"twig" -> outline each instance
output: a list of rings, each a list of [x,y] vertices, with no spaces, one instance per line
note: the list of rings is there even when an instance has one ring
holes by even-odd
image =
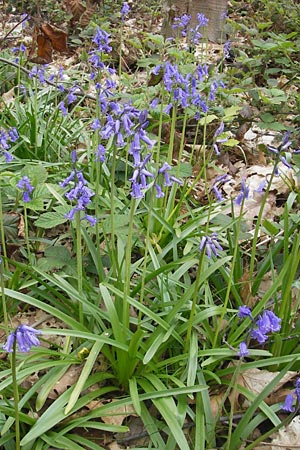
[[[27,13],[26,16],[22,18],[22,20],[18,22],[15,26],[12,27],[0,41],[0,46],[1,48],[2,44],[7,38],[19,25],[25,21],[26,21],[26,20],[29,16]]]

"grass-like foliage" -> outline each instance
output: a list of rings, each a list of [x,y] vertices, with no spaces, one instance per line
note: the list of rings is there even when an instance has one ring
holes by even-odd
[[[123,52],[129,7],[125,2],[117,16],[121,29],[110,29],[97,18],[89,26],[86,41],[75,67],[38,66],[26,61],[26,49],[23,43],[0,54],[0,69],[3,94],[10,90],[12,98],[1,103],[0,134],[0,255],[2,344],[3,352],[0,375],[0,447],[6,450],[103,449],[116,438],[121,448],[150,448],[173,450],[222,448],[227,450],[250,449],[293,418],[300,400],[299,381],[285,403],[266,401],[288,370],[299,371],[299,285],[300,235],[298,214],[299,194],[296,184],[299,163],[292,111],[283,121],[284,109],[299,100],[286,87],[297,75],[285,65],[299,43],[293,34],[277,36],[260,22],[261,35],[245,48],[236,55],[239,77],[227,42],[218,61],[211,63],[205,45],[207,20],[199,14],[197,27],[188,30],[188,17],[176,18],[177,39],[169,40],[154,34],[144,35],[144,46],[135,42],[142,54],[135,73],[124,73]],[[246,99],[262,112],[256,127],[279,132],[277,142],[251,149],[267,169],[261,183],[253,188],[247,181],[247,152],[235,134]],[[268,370],[274,376],[257,394],[240,381],[244,373],[253,368]],[[125,441],[134,414],[147,443]],[[266,74],[258,64],[272,53],[275,67],[281,67],[285,78],[278,82],[269,64]],[[278,213],[273,216],[269,206],[278,182],[286,186],[285,197],[277,199]],[[239,25],[251,40],[251,19]],[[232,168],[235,162],[245,168],[237,176]],[[248,210],[254,201],[257,212],[249,217]],[[138,82],[141,68],[148,81]],[[259,427],[263,431],[258,439],[253,433]],[[121,416],[127,420],[104,420]]]

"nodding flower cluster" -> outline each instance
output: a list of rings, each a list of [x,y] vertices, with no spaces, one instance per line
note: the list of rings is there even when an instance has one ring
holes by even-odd
[[[21,190],[23,191],[23,202],[26,203],[30,202],[31,200],[30,194],[31,194],[34,189],[34,188],[31,184],[31,182],[28,176],[23,176],[19,181],[16,186]]]
[[[213,254],[216,258],[217,257],[219,256],[218,252],[224,250],[221,246],[218,241],[218,236],[216,232],[212,232],[211,236],[203,236],[200,243],[199,248],[201,252],[205,250],[206,253],[209,259],[210,257],[210,260]]]
[[[13,157],[9,150],[11,148],[11,144],[12,142],[16,142],[19,137],[18,130],[17,132],[16,128],[12,128],[7,131],[2,129],[1,131],[0,129],[0,156],[4,156],[7,163],[12,161]]]
[[[172,29],[180,29],[180,34],[184,37],[188,37],[191,44],[197,45],[202,37],[202,32],[201,34],[200,29],[207,26],[209,19],[202,14],[200,12],[197,16],[197,23],[195,28],[191,27],[190,28],[188,33],[188,27],[192,19],[191,15],[184,14],[180,17],[175,17],[173,22]]]
[[[291,165],[286,158],[286,151],[289,150],[290,146],[292,145],[292,141],[290,139],[290,133],[288,130],[284,135],[281,142],[277,148],[270,145],[267,145],[267,149],[273,154],[276,156],[276,164],[275,168],[276,172],[275,172],[278,176],[278,172],[277,165],[280,160],[286,167],[290,168],[292,167]],[[290,153],[295,154],[299,154],[300,150],[293,150],[295,151],[290,151]]]
[[[16,330],[9,335],[6,342],[3,346],[4,350],[9,353],[13,352],[16,344],[18,351],[23,352],[29,352],[33,346],[39,346],[40,342],[37,336],[43,333],[39,330],[36,330],[35,328],[22,324],[16,328]]]
[[[250,308],[246,306],[240,306],[237,316],[242,319],[249,317],[252,322],[252,326],[250,330],[250,337],[258,341],[258,343],[263,344],[267,341],[268,337],[268,333],[276,332],[280,331],[281,327],[281,319],[276,316],[272,311],[266,310],[255,320],[253,318],[252,313]],[[246,341],[240,342],[240,350],[238,354],[241,358],[248,356],[249,352]]]
[[[155,141],[150,139],[146,129],[148,125],[148,110],[139,110],[130,103],[117,101],[114,96],[114,92],[116,87],[113,81],[108,78],[102,83],[96,82],[97,99],[102,115],[101,123],[97,117],[91,124],[91,129],[98,134],[101,142],[98,146],[95,152],[95,160],[104,163],[107,157],[107,148],[115,147],[119,149],[128,148],[128,153],[131,157],[133,161],[133,167],[132,174],[129,180],[131,184],[131,189],[130,194],[132,198],[138,199],[143,198],[147,189],[152,181],[156,190],[156,197],[163,197],[164,195],[159,179],[164,178],[163,186],[171,186],[173,182],[183,184],[180,180],[170,174],[171,167],[166,162],[161,166],[156,175],[146,167],[151,164],[151,155],[149,151],[154,146]],[[99,57],[99,53],[110,51],[109,42],[109,35],[104,31],[97,29],[93,42],[99,47],[91,53],[93,60]],[[121,13],[125,15],[129,12],[128,6],[125,1]],[[147,152],[146,156],[143,155]]]
[[[213,80],[210,84],[207,99],[203,92],[203,87],[202,83],[208,79],[209,75],[207,65],[199,65],[195,73],[191,73],[185,74],[181,73],[178,66],[167,61],[166,63],[157,65],[151,72],[156,75],[163,73],[162,81],[164,85],[166,92],[169,93],[169,104],[165,107],[165,111],[168,115],[173,107],[179,107],[183,109],[190,108],[196,109],[195,116],[196,120],[203,114],[207,113],[209,109],[208,102],[215,100],[217,89],[226,87],[222,81]],[[151,104],[157,106],[158,102],[153,100]]]
[[[86,213],[86,208],[91,202],[91,197],[94,196],[94,192],[87,187],[87,183],[82,172],[74,168],[73,169],[70,174],[63,182],[59,183],[62,188],[72,185],[69,191],[65,193],[65,197],[71,202],[75,202],[75,206],[64,216],[70,220],[74,220],[76,212],[83,212],[85,213],[81,220],[86,220],[93,226],[96,224],[97,220],[96,218]],[[75,163],[75,157],[72,156],[73,163]]]

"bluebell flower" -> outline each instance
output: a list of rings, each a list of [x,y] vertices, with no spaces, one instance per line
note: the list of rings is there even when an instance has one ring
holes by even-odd
[[[110,39],[110,34],[105,31],[97,27],[95,35],[92,41],[92,42],[96,44],[97,48],[97,51],[105,53],[109,53],[112,51],[112,47],[109,45]]]
[[[218,236],[215,232],[210,235],[212,236],[203,236],[200,242],[199,249],[201,252],[205,250],[206,253],[209,259],[210,257],[211,259],[212,255],[213,255],[217,257],[219,256],[218,252],[224,250],[221,246],[218,241]]]
[[[37,77],[41,84],[43,85],[45,82],[45,66],[37,67],[39,66],[34,66],[31,70],[29,74],[28,75],[30,79]]]
[[[175,17],[173,23],[172,27],[173,29],[177,29],[177,28],[181,29],[181,34],[184,38],[187,34],[187,28],[191,20],[191,16],[186,14],[184,14],[180,17]]]
[[[93,219],[92,219],[90,215],[86,214],[86,210],[88,206],[91,202],[91,198],[95,195],[93,191],[87,187],[87,182],[84,177],[83,173],[79,170],[73,169],[68,177],[64,181],[59,183],[61,187],[65,188],[71,184],[70,190],[64,194],[67,199],[74,204],[73,208],[65,216],[66,218],[72,221],[74,220],[76,212],[83,212],[84,214],[82,220],[86,219],[93,225],[97,222]]]
[[[295,388],[295,392],[297,399],[298,403],[300,403],[300,378],[297,378]]]
[[[128,14],[130,11],[130,7],[127,2],[123,2],[120,13],[121,13],[121,19],[124,20],[124,19]]]
[[[202,13],[198,13],[197,16],[198,25],[202,27],[208,26],[209,19],[203,14]]]
[[[153,179],[155,175],[148,170],[147,170],[146,166],[148,162],[149,162],[151,158],[151,154],[148,154],[143,161],[136,165],[135,164],[134,170],[132,176],[129,180],[131,183],[132,188],[131,193],[132,198],[142,198],[144,195],[144,191],[148,186],[148,178]]]
[[[251,333],[251,337],[256,340],[261,344],[265,343],[267,341],[268,337],[263,331],[258,328],[254,329],[253,329]]]
[[[156,190],[156,198],[160,198],[164,197],[164,194],[160,185],[156,183],[155,182],[154,186]]]
[[[229,40],[225,42],[223,46],[223,50],[224,56],[225,59],[229,59],[230,57],[231,42]]]
[[[280,331],[281,327],[281,319],[279,318],[271,311],[265,310],[263,314],[258,317],[255,324],[256,328],[253,329],[251,333],[252,338],[257,340],[260,343],[265,343],[268,338],[267,333]]]
[[[248,317],[252,318],[252,316],[251,309],[248,307],[244,305],[239,307],[238,314],[237,314],[239,318],[244,318]]]
[[[18,130],[14,127],[7,131],[5,130],[0,130],[0,157],[2,154],[5,158],[6,163],[10,162],[13,160],[13,156],[9,151],[9,150],[11,146],[11,142],[16,142],[16,141],[19,137]]]
[[[25,325],[21,325],[16,328],[16,330],[9,335],[6,343],[2,346],[5,351],[10,353],[13,352],[15,341],[17,345],[20,352],[29,352],[33,346],[39,346],[40,342],[37,336],[43,333],[39,330],[36,330],[35,328]]]
[[[22,27],[23,29],[27,27],[29,23],[28,20],[29,22],[30,18],[29,14],[25,13],[23,14],[22,15]]]
[[[200,31],[200,29],[207,26],[209,21],[209,19],[205,17],[205,15],[201,13],[198,13],[197,16],[197,22],[198,22],[195,28],[191,28],[190,33],[190,39],[193,44],[196,45],[199,43],[201,38],[202,38],[202,34]]]
[[[31,194],[34,189],[34,188],[31,184],[31,182],[28,176],[23,176],[19,181],[16,186],[18,188],[23,191],[23,202],[26,203],[30,202],[31,200],[30,194]]]
[[[59,109],[62,115],[62,116],[66,116],[68,113],[68,111],[65,105],[64,101],[61,101],[58,105],[58,109]]]
[[[76,93],[78,93],[79,87],[75,85],[69,89],[69,91],[67,95],[67,100],[68,104],[74,103],[77,99],[77,97]]]
[[[288,394],[285,399],[285,401],[283,405],[282,404],[281,409],[287,412],[289,412],[293,413],[295,410],[295,408],[293,406],[294,399],[294,395],[292,394]]]
[[[105,162],[106,160],[106,148],[101,144],[99,144],[95,153],[95,161]]]
[[[256,325],[262,333],[275,332],[280,331],[281,327],[281,319],[279,318],[271,311],[266,310],[263,313],[259,318],[256,323]]]
[[[218,144],[223,143],[228,141],[228,137],[222,137],[224,138],[219,137],[224,133],[224,122],[222,121],[220,125],[215,132],[213,138],[213,146],[215,151],[218,156],[220,155],[219,147]]]
[[[241,206],[244,200],[249,198],[249,187],[245,184],[245,180],[243,179],[242,178],[241,185],[241,191],[236,198],[234,202],[236,205]]]
[[[246,342],[245,343],[244,341],[239,344],[239,349],[238,356],[241,358],[243,358],[247,356],[248,354],[249,356],[249,352]]]
[[[174,182],[180,185],[182,185],[183,184],[181,180],[168,173],[172,170],[171,166],[166,162],[165,161],[161,168],[158,169],[158,174],[162,174],[164,177],[164,186],[172,186],[172,185]]]
[[[212,188],[212,190],[214,193],[216,197],[218,202],[224,201],[223,200],[222,194],[219,188],[220,186],[221,185],[229,181],[230,179],[230,178],[227,173],[222,175],[218,176],[214,181]]]
[[[255,192],[262,193],[265,188],[267,184],[267,180],[265,179],[264,179],[255,190]]]
[[[291,168],[291,164],[287,161],[285,154],[286,150],[288,150],[292,143],[290,139],[290,131],[287,131],[284,135],[281,142],[277,148],[270,145],[267,145],[267,149],[272,153],[276,155],[277,159],[277,163],[279,159],[286,167]],[[295,150],[291,153],[296,154],[300,153],[300,150]],[[278,169],[276,173],[277,175],[278,173]]]

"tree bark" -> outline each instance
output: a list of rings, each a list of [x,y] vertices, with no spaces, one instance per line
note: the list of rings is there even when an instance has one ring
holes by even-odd
[[[223,32],[224,20],[226,13],[228,0],[167,0],[165,4],[166,12],[166,18],[163,25],[163,34],[167,37],[175,36],[178,31],[171,28],[175,17],[179,17],[185,14],[191,15],[190,27],[194,28],[197,24],[197,14],[200,13],[204,14],[209,20],[207,27],[203,28],[203,35],[213,42],[219,42],[226,39]]]

